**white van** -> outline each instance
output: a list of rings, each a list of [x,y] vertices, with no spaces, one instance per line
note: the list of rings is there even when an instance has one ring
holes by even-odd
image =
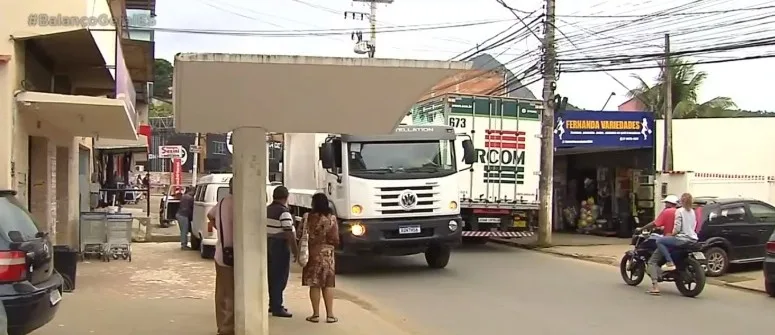
[[[218,244],[218,234],[216,229],[209,227],[208,222],[207,213],[224,197],[229,193],[229,181],[234,175],[230,173],[222,174],[211,174],[200,178],[197,182],[195,189],[195,196],[193,219],[191,223],[191,234],[190,241],[192,249],[198,249],[202,258],[212,258],[214,255],[216,242]],[[267,189],[270,194],[281,183],[267,182]],[[268,198],[267,203],[272,202]]]
[[[229,194],[229,182],[233,174],[211,174],[202,177],[197,181],[194,198],[195,198],[193,218],[191,225],[191,234],[190,241],[192,249],[199,249],[202,258],[211,258],[214,256],[215,246],[218,241],[217,231],[208,225],[207,213],[224,197]]]

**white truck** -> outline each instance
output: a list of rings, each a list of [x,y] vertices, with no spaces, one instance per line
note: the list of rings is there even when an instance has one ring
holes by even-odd
[[[503,97],[459,94],[446,94],[417,103],[412,111],[412,125],[448,125],[453,127],[459,135],[473,140],[476,154],[473,168],[468,172],[459,174],[459,198],[464,225],[462,234],[465,242],[485,244],[490,237],[513,238],[532,236],[538,217],[538,188],[540,165],[540,113],[542,105],[540,100],[526,100]],[[457,146],[458,156],[464,148]]]
[[[282,171],[284,184],[289,190],[289,207],[297,219],[310,210],[312,196],[321,191],[328,196],[338,221],[341,244],[337,252],[338,256],[377,255],[397,256],[423,253],[430,268],[444,268],[448,264],[451,247],[460,243],[462,224],[457,194],[460,169],[464,163],[470,164],[475,160],[473,146],[470,140],[462,140],[460,155],[454,150],[457,137],[453,128],[446,126],[401,126],[389,135],[362,136],[338,134],[284,134]]]

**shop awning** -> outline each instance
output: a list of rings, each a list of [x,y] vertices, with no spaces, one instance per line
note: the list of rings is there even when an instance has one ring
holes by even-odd
[[[76,30],[54,32],[46,34],[30,33],[16,33],[11,36],[15,41],[27,41],[30,48],[40,52],[53,61],[61,71],[70,72],[71,77],[79,79],[79,86],[99,89],[102,94],[113,93],[115,81],[97,44],[92,33],[86,29],[74,29]]]
[[[183,132],[227,132],[238,127],[262,127],[269,131],[309,133],[324,132],[369,135],[391,133],[418,99],[440,81],[447,77],[471,68],[471,62],[430,61],[383,59],[223,54],[179,54],[175,56],[174,89],[175,122],[177,130]]]
[[[137,140],[136,129],[130,116],[130,112],[124,101],[110,98],[60,94],[26,91],[16,95],[17,104],[20,111],[26,113],[31,113],[73,136],[94,137],[103,137],[115,139]]]

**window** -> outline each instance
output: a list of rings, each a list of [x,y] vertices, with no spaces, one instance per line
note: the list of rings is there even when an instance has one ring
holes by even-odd
[[[775,209],[769,206],[759,203],[749,203],[749,209],[753,218],[755,222],[775,222]]]
[[[219,201],[229,194],[229,188],[227,187],[219,187],[217,190],[217,199],[215,200]]]
[[[204,201],[206,185],[199,185],[196,187],[195,200],[196,201]]]
[[[10,195],[0,195],[0,231],[10,242],[11,240],[9,233],[15,231],[20,233],[23,241],[26,241],[35,239],[38,232],[38,229],[29,213],[21,205],[14,196]]]
[[[227,147],[226,142],[213,141],[213,154],[216,155],[226,155],[228,151]]]
[[[741,205],[732,205],[734,206],[725,207],[710,213],[709,218],[709,223],[714,224],[720,224],[734,222],[745,221],[745,208]]]

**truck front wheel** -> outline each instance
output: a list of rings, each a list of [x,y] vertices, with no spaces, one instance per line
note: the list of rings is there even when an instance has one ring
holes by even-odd
[[[451,254],[451,249],[449,246],[433,245],[426,250],[425,254],[425,258],[427,263],[430,268],[437,269],[443,269],[448,265]]]

